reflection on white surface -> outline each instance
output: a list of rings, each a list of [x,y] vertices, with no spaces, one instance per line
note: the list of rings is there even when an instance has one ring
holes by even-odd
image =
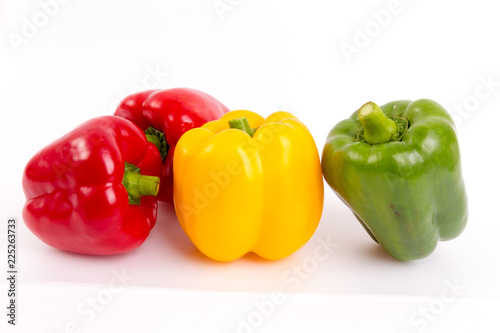
[[[107,283],[110,270],[119,270],[126,268],[127,272],[135,277],[130,285],[195,290],[269,292],[273,290],[298,293],[321,293],[359,295],[400,295],[431,296],[436,288],[440,288],[445,279],[458,279],[471,287],[463,293],[468,297],[500,297],[500,267],[490,265],[488,261],[476,260],[484,253],[500,253],[499,231],[484,225],[470,223],[462,235],[453,240],[439,243],[435,252],[423,260],[402,262],[393,259],[371,240],[348,209],[329,191],[325,191],[325,210],[318,229],[310,241],[296,253],[280,261],[268,261],[251,254],[233,262],[221,263],[207,258],[194,247],[182,230],[175,216],[172,205],[161,203],[157,223],[149,237],[141,247],[127,254],[103,257],[79,255],[52,249],[37,239],[20,222],[23,244],[23,280],[68,283]],[[489,272],[481,275],[481,283],[477,283],[477,272]],[[481,237],[481,247],[473,245]]]

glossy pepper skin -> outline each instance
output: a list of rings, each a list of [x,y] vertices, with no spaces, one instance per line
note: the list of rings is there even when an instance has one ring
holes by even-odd
[[[433,252],[439,240],[448,240],[457,237],[464,229],[468,215],[467,197],[461,171],[459,147],[452,119],[443,107],[431,100],[422,99],[411,102],[405,100],[392,102],[381,106],[382,116],[376,114],[376,104],[367,103],[349,118],[337,124],[329,134],[322,154],[322,167],[325,179],[334,191],[351,210],[373,239],[377,242],[393,257],[400,260],[410,260],[423,258]],[[367,129],[372,130],[373,141],[379,141],[387,133],[390,138],[388,142],[371,144],[365,141]],[[396,120],[398,129],[395,134],[387,119]],[[386,130],[379,131],[375,124],[387,123]],[[365,116],[378,118],[374,121],[365,121]]]
[[[173,193],[173,158],[176,144],[182,135],[190,129],[201,126],[207,122],[218,119],[225,113],[230,110],[209,94],[190,88],[175,88],[163,90],[152,90],[141,92],[127,96],[119,105],[115,111],[115,115],[125,118],[133,122],[144,131],[151,126],[165,135],[164,150],[166,155],[162,156],[163,162],[160,191],[157,200],[171,202]]]
[[[153,194],[158,191],[159,177],[161,170],[161,159],[158,149],[146,140],[144,133],[132,123],[122,118],[113,116],[105,116],[92,119],[82,124],[72,131],[45,147],[33,156],[27,164],[23,174],[22,185],[27,200],[23,209],[23,219],[30,230],[41,240],[51,246],[62,250],[84,254],[107,255],[128,252],[140,246],[148,236],[156,221],[157,213],[157,199]],[[125,177],[125,162],[140,168],[140,175],[132,172]],[[138,204],[129,204],[129,196],[142,191],[136,199]],[[134,179],[139,179],[140,184],[134,187]]]
[[[292,254],[306,243],[316,230],[322,213],[323,201],[323,183],[319,155],[313,139],[306,127],[289,112],[275,112],[266,119],[250,111],[239,110],[229,112],[220,119],[188,131],[178,142],[174,158],[174,199],[175,209],[181,226],[196,247],[208,257],[218,261],[232,261],[252,251],[265,259],[280,259]],[[252,137],[241,129],[229,128],[229,121],[239,118],[246,118],[252,130],[256,129]]]

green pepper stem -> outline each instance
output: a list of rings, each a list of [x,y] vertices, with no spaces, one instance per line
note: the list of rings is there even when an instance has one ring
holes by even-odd
[[[396,123],[385,115],[379,106],[372,102],[368,102],[361,107],[358,112],[358,117],[364,130],[364,138],[368,144],[379,144],[391,141],[397,135],[398,131]]]
[[[255,132],[255,131],[250,125],[246,117],[241,117],[243,118],[238,118],[229,120],[228,123],[230,128],[237,129],[241,130],[248,134],[251,138]]]
[[[155,196],[158,194],[160,181],[159,177],[153,176],[142,175],[138,172],[132,171],[126,168],[122,182],[128,193],[129,199],[129,204],[134,205],[140,204],[140,198],[143,196]]]

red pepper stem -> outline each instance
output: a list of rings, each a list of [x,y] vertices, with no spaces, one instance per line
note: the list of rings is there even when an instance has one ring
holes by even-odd
[[[149,128],[145,130],[145,134],[148,141],[154,144],[158,149],[161,155],[163,161],[168,153],[169,147],[165,137],[164,133],[151,126]]]
[[[398,132],[397,124],[386,116],[378,105],[372,102],[368,102],[361,107],[358,112],[358,117],[364,130],[364,137],[367,143],[372,144],[379,144],[393,141]]]
[[[229,120],[228,123],[230,128],[237,129],[241,130],[248,134],[251,138],[255,132],[255,131],[250,125],[246,117],[241,117],[243,118],[238,118]]]
[[[156,135],[146,134],[147,141],[148,141],[154,144],[158,149],[159,150],[161,150],[161,143],[160,141]]]
[[[155,176],[151,176],[143,175],[137,172],[125,170],[124,176],[122,182],[128,193],[129,199],[129,204],[140,204],[140,198],[143,196],[156,196],[159,190],[160,178]]]

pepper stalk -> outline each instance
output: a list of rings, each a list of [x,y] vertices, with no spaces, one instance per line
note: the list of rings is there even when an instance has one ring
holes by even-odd
[[[247,118],[245,117],[241,117],[243,118],[237,118],[229,120],[228,123],[230,128],[237,129],[241,130],[248,134],[252,138],[255,132],[255,131],[250,125]]]
[[[385,115],[379,106],[373,102],[368,102],[361,107],[358,112],[358,117],[364,130],[364,138],[368,144],[378,144],[390,142],[398,135],[398,129],[396,123]]]
[[[127,191],[130,205],[139,205],[142,196],[155,196],[158,194],[160,182],[160,178],[155,176],[140,175],[140,169],[134,165],[127,162],[125,162],[125,170],[122,182]]]

